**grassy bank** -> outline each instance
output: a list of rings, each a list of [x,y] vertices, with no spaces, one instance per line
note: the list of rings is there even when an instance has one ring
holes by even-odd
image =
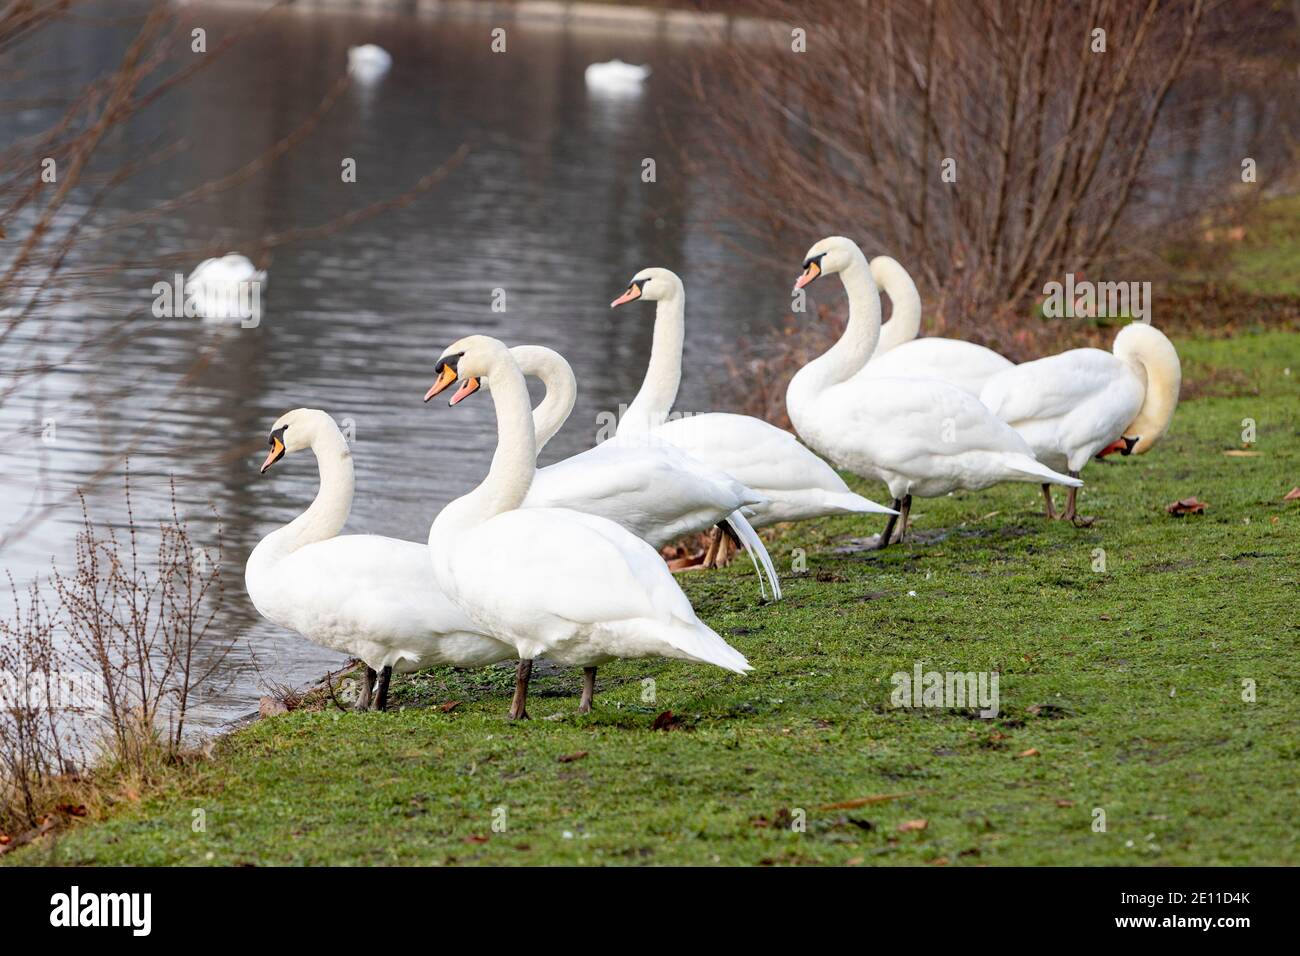
[[[770,547],[785,576],[786,600],[760,608],[748,563],[681,578],[701,615],[757,665],[746,679],[674,662],[625,662],[601,668],[595,712],[577,715],[578,674],[546,675],[535,683],[531,723],[507,723],[506,673],[434,671],[397,684],[398,713],[297,712],[263,721],[219,743],[214,760],[183,769],[156,795],[9,855],[5,862],[133,864],[434,863],[814,863],[1079,864],[1300,863],[1295,807],[1300,753],[1300,503],[1280,500],[1300,479],[1300,336],[1272,331],[1216,341],[1179,341],[1190,392],[1164,442],[1146,457],[1088,466],[1082,511],[1100,517],[1088,530],[1041,520],[1037,487],[1020,485],[918,503],[913,540],[882,555],[860,550],[857,540],[879,529],[879,520],[838,519],[788,529]],[[898,709],[890,706],[891,675],[921,662],[928,671],[999,671],[1001,714],[983,721],[970,709]],[[1193,495],[1209,504],[1205,515],[1171,518],[1163,505]],[[1244,418],[1257,422],[1258,443],[1241,445]],[[674,713],[675,729],[653,729],[657,714]],[[802,551],[807,572],[790,572]]]

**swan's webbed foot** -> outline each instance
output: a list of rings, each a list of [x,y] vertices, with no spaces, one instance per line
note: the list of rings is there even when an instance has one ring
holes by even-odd
[[[371,709],[373,687],[376,680],[376,672],[366,665],[362,678],[362,685],[357,699],[354,705],[354,710],[361,712]]]
[[[507,716],[511,720],[526,720],[530,719],[526,711],[526,699],[533,663],[531,659],[521,659],[517,665],[516,682],[515,690]]]
[[[583,668],[583,686],[579,709],[579,714],[586,714],[590,712],[593,702],[595,686],[596,667],[592,666]]]

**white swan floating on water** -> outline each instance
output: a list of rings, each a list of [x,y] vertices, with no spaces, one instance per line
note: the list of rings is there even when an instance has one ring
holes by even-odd
[[[391,69],[392,57],[386,50],[374,44],[366,44],[348,49],[348,73],[363,83],[372,83],[383,77]]]
[[[584,75],[587,88],[593,92],[617,95],[634,95],[640,92],[651,71],[648,66],[632,64],[616,59],[610,61],[590,64],[586,69]]]
[[[199,316],[209,319],[247,319],[260,317],[261,305],[261,293],[267,282],[266,270],[257,270],[247,257],[233,252],[224,256],[206,259],[193,269],[185,279],[186,297],[193,297]]]

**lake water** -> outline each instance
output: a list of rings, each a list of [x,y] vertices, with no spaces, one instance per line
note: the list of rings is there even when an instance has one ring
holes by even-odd
[[[505,55],[489,52],[489,23],[291,12],[271,17],[224,59],[139,119],[130,146],[187,139],[188,150],[114,191],[100,223],[229,174],[272,145],[315,108],[344,68],[348,46],[374,41],[393,53],[393,71],[373,88],[351,88],[303,144],[240,187],[121,233],[95,253],[139,266],[104,279],[91,272],[103,259],[73,265],[83,296],[22,327],[27,344],[69,345],[86,333],[120,335],[115,347],[86,353],[0,404],[7,448],[0,480],[0,517],[7,530],[2,562],[20,584],[70,560],[80,509],[65,497],[103,464],[102,451],[140,438],[131,455],[137,517],[149,522],[163,512],[169,475],[175,477],[184,512],[205,541],[214,538],[209,505],[220,514],[228,559],[222,634],[238,637],[219,684],[205,693],[196,722],[208,728],[255,708],[265,680],[303,684],[340,659],[258,618],[243,589],[243,563],[257,540],[304,509],[316,490],[316,465],[307,453],[288,458],[264,478],[258,474],[270,425],[285,409],[321,407],[353,428],[358,491],[348,529],[423,540],[439,507],[476,484],[488,466],[496,437],[490,401],[421,404],[441,348],[470,331],[558,348],[579,376],[580,398],[569,425],[545,451],[546,462],[592,445],[598,413],[631,400],[644,373],[654,307],[607,308],[636,270],[655,264],[681,273],[691,296],[683,408],[707,408],[732,342],[779,322],[791,276],[765,273],[739,258],[709,202],[726,184],[691,178],[682,164],[702,126],[678,84],[693,48],[670,39],[593,30],[511,26]],[[244,251],[258,235],[325,222],[349,209],[401,192],[463,144],[473,153],[443,184],[414,203],[321,240],[294,243],[274,250],[260,326],[250,329],[152,317],[152,285],[177,271],[164,257],[213,244]],[[59,30],[40,59],[87,73],[112,64],[126,33],[103,25]],[[615,100],[589,96],[582,74],[586,64],[616,57],[655,68],[642,95]],[[210,49],[254,14],[187,5],[179,22],[205,26]],[[92,514],[101,521],[120,522],[120,468],[91,497]],[[35,110],[0,118],[5,140],[44,125],[49,115]],[[340,181],[344,157],[357,160],[357,183]],[[642,160],[656,159],[656,183],[642,182]],[[494,289],[505,290],[505,312],[492,311]],[[45,442],[32,422],[54,424]]]

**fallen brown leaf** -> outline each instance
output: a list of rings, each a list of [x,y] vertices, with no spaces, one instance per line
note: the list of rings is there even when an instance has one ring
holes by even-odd
[[[1019,758],[1040,756],[1040,752],[1035,748],[1030,748],[1016,755]]]
[[[83,817],[87,815],[87,808],[83,805],[59,804],[56,808],[58,811],[74,817]]]
[[[1056,806],[1063,808],[1073,807],[1075,805],[1074,801],[1064,798],[1056,799]]]
[[[948,858],[944,857],[939,857],[929,861],[930,865],[937,866],[946,866],[949,862]]]
[[[1287,501],[1300,500],[1300,486],[1295,487],[1282,498],[1283,501]]]
[[[438,705],[438,710],[445,713],[449,712],[459,706],[462,702],[458,700],[451,700]]]
[[[1165,509],[1171,516],[1180,517],[1189,514],[1204,514],[1208,503],[1200,501],[1194,496],[1167,504]]]
[[[667,710],[657,715],[652,724],[651,730],[659,730],[668,731],[685,729],[685,725],[680,719],[675,716],[671,710]]]
[[[823,805],[819,809],[823,811],[846,809],[854,809],[915,795],[915,791],[901,793],[869,796]]]
[[[927,830],[928,824],[928,819],[916,819],[903,822],[897,827],[897,831],[901,833],[908,832]]]
[[[463,839],[463,842],[469,844],[483,844],[489,842],[489,837],[485,835],[471,834]]]
[[[1258,457],[1262,455],[1262,451],[1250,450],[1230,449],[1223,452],[1224,455],[1230,457]]]
[[[557,761],[563,763],[572,762],[583,759],[588,756],[588,751],[580,751],[571,754],[561,755],[557,757]]]

